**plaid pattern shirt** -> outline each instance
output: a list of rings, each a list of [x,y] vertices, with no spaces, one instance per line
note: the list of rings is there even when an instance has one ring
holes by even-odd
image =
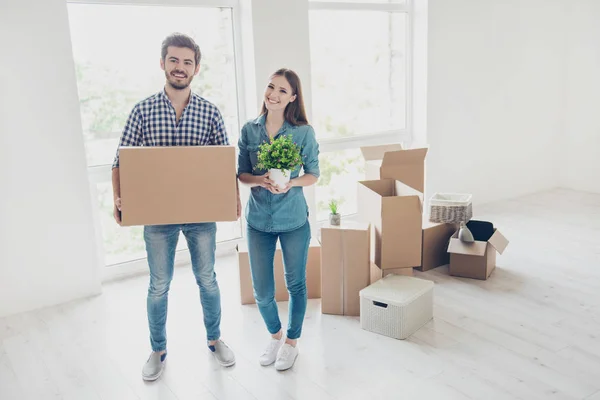
[[[208,101],[192,92],[188,103],[177,123],[175,110],[164,90],[143,100],[135,105],[127,120],[123,133],[120,139],[119,147],[124,146],[192,146],[215,145],[230,145],[223,119],[217,107]],[[113,164],[113,168],[119,167],[119,149],[117,149]]]

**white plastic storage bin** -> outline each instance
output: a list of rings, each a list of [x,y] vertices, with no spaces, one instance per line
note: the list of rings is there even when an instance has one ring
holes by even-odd
[[[405,339],[418,330],[433,317],[433,282],[413,277],[390,274],[360,291],[360,321],[362,329],[397,339]]]
[[[472,217],[472,194],[448,193],[435,193],[430,199],[430,221],[438,223],[453,223],[468,222]]]

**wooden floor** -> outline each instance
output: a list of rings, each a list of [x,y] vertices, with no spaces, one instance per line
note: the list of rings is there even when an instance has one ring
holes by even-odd
[[[445,267],[415,275],[434,281],[434,319],[409,339],[399,341],[360,330],[358,318],[320,315],[320,301],[310,299],[298,361],[292,370],[282,373],[258,365],[258,357],[268,338],[256,306],[240,306],[235,257],[219,258],[217,268],[223,301],[223,337],[237,353],[237,365],[226,370],[217,365],[206,350],[198,293],[189,267],[176,270],[170,298],[168,363],[161,380],[148,384],[141,380],[140,372],[149,350],[145,305],[147,276],[107,284],[102,296],[20,315],[0,319],[0,399],[71,399],[75,400],[176,399],[305,399],[309,400],[328,399],[600,399],[600,195],[558,190],[474,209],[476,218],[492,220],[511,242],[488,282],[449,277]],[[285,315],[288,303],[280,303],[280,312]]]

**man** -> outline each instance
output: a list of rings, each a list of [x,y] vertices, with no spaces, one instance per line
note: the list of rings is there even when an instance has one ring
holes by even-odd
[[[162,42],[160,66],[165,71],[166,83],[162,91],[141,101],[135,105],[128,119],[120,141],[120,146],[169,146],[230,145],[222,117],[216,106],[191,91],[190,84],[200,68],[201,51],[192,38],[182,34],[172,34]],[[199,288],[209,349],[222,366],[232,366],[235,362],[234,354],[220,338],[221,305],[219,288],[214,270],[216,239],[216,222],[187,224],[144,226],[144,236],[150,273],[150,280],[147,299],[147,309],[152,351],[142,370],[143,380],[154,381],[162,374],[167,353],[166,346],[166,328],[168,293],[173,274],[175,252],[179,233],[183,232],[190,252],[193,271]],[[120,199],[119,154],[118,149],[112,171],[115,221],[120,224]],[[238,190],[238,217],[240,217],[241,205]]]

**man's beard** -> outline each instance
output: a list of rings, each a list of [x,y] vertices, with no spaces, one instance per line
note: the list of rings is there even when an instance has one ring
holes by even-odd
[[[179,83],[171,79],[177,79],[172,76],[170,72],[165,71],[165,75],[167,79],[167,81],[171,87],[177,90],[181,90],[186,89],[190,85],[193,78],[193,77],[188,79],[188,80],[181,83]],[[177,71],[172,71],[172,72],[176,72]]]

